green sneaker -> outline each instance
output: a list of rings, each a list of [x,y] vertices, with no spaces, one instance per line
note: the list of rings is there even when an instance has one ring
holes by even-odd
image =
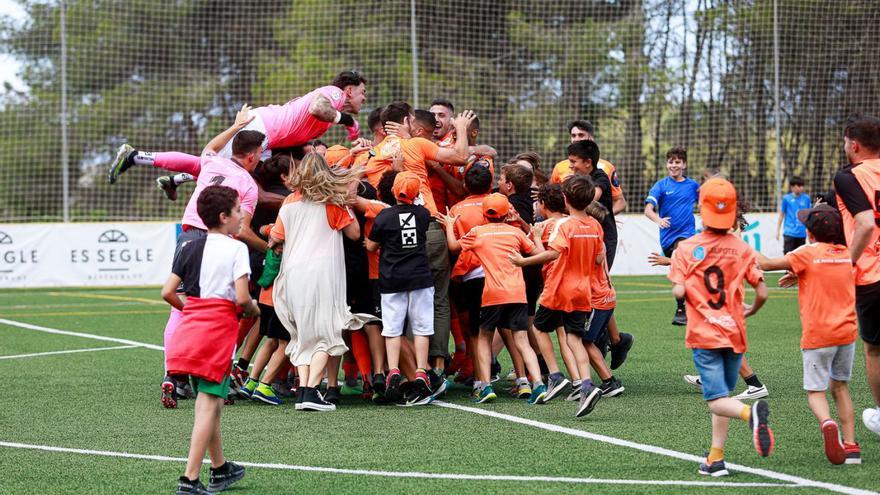
[[[248,377],[243,386],[239,390],[239,396],[246,399],[251,397],[255,390],[259,384],[257,381],[249,377]]]
[[[546,395],[547,389],[546,385],[542,384],[533,389],[528,401],[530,405],[541,403],[541,402]]]
[[[130,168],[134,164],[133,157],[136,151],[134,148],[127,144],[123,144],[117,149],[117,154],[108,171],[108,181],[110,184],[114,184],[120,175]]]
[[[487,385],[472,398],[472,403],[486,403],[493,402],[497,397],[491,385]]]
[[[256,388],[251,395],[251,400],[257,401],[272,405],[281,405],[282,401],[280,397],[278,397],[273,389],[267,384],[260,383]]]

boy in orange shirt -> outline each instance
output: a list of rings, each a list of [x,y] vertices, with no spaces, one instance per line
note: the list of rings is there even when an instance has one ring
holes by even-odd
[[[743,354],[747,349],[745,318],[756,313],[767,299],[767,292],[754,250],[730,232],[736,221],[737,194],[732,184],[723,178],[712,178],[704,183],[700,192],[700,211],[705,231],[681,242],[673,254],[669,278],[673,283],[673,296],[686,299],[687,323],[685,345],[693,350],[693,359],[701,379],[703,395],[712,413],[712,445],[706,461],[699,466],[699,474],[716,477],[729,475],[724,460],[724,447],[727,437],[730,418],[739,418],[749,423],[752,430],[754,445],[760,456],[767,457],[774,447],[774,435],[768,424],[769,407],[766,401],[758,400],[750,407],[730,396],[735,387]],[[744,279],[756,290],[754,304],[744,307],[742,286]]]
[[[511,252],[524,252],[529,254],[536,250],[536,246],[522,230],[506,223],[512,206],[504,195],[496,193],[483,198],[483,214],[489,223],[474,227],[459,240],[455,235],[456,218],[447,215],[442,217],[446,229],[448,246],[452,253],[473,251],[485,271],[485,284],[482,296],[480,316],[480,333],[478,350],[481,354],[479,376],[488,376],[487,364],[491,362],[491,341],[496,329],[511,330],[514,335],[515,345],[522,355],[527,370],[533,381],[532,392],[528,400],[529,404],[539,403],[546,393],[546,387],[542,380],[537,358],[528,341],[528,314],[525,284],[521,269],[511,264],[507,258]],[[475,400],[477,402],[486,402],[485,398],[495,395],[490,383],[484,383]]]
[[[560,326],[564,327],[567,342],[573,353],[578,367],[578,374],[582,377],[580,402],[576,414],[576,418],[590,413],[603,393],[590,379],[590,353],[599,359],[606,372],[605,379],[610,375],[594,343],[598,336],[598,324],[595,331],[587,330],[592,310],[592,279],[595,271],[600,269],[605,259],[602,227],[595,219],[584,211],[592,202],[595,194],[595,185],[588,176],[571,176],[562,186],[570,216],[557,220],[548,238],[548,250],[526,259],[514,253],[509,257],[516,266],[528,266],[553,262],[547,271],[534,322],[535,330],[546,333],[553,332]],[[543,225],[535,228],[535,237],[541,239]]]
[[[769,259],[758,253],[759,264],[763,270],[789,270],[797,276],[799,288],[799,303],[802,326],[801,344],[804,374],[803,378],[810,408],[820,423],[826,456],[832,464],[861,464],[860,446],[855,440],[853,403],[847,385],[851,377],[856,338],[858,334],[855,307],[855,287],[852,262],[844,237],[841,215],[836,208],[823,204],[814,208],[797,211],[798,220],[807,228],[808,244],[791,251],[782,257]],[[831,418],[826,392],[829,388],[836,404],[843,432],[842,442],[838,424]]]

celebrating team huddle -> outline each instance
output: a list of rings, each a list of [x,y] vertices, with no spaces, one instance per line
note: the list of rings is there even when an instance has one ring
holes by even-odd
[[[289,396],[296,411],[335,411],[342,401],[344,385],[359,385],[362,396],[379,406],[425,407],[455,386],[470,388],[474,405],[502,400],[500,355],[505,349],[512,363],[509,396],[530,408],[556,400],[570,400],[574,417],[586,417],[604,401],[626,392],[625,363],[636,339],[617,327],[615,287],[610,273],[618,246],[618,216],[628,205],[614,165],[602,157],[591,122],[575,119],[568,129],[571,141],[548,177],[536,152],[524,151],[497,168],[497,150],[479,141],[481,121],[473,110],[456,113],[452,102],[438,98],[424,111],[399,100],[373,110],[366,121],[370,139],[363,137],[357,116],[365,103],[367,80],[359,73],[345,70],[328,85],[281,105],[242,107],[231,126],[207,143],[200,157],[177,152],[146,152],[123,144],[108,173],[111,184],[132,167],[151,166],[175,172],[157,179],[159,187],[173,201],[182,183],[197,182],[186,206],[171,273],[161,293],[172,307],[165,331],[165,370],[160,399],[166,409],[195,396],[195,418],[187,467],[176,493],[218,493],[245,476],[245,468],[224,458],[220,437],[220,411],[238,397],[280,407]],[[849,165],[838,172],[825,204],[802,202],[803,181],[791,180],[795,200],[784,201],[780,224],[786,219],[786,255],[769,260],[740,239],[745,202],[733,184],[710,165],[701,184],[688,176],[687,149],[674,146],[666,156],[669,176],[657,182],[643,203],[645,216],[658,225],[661,254],[651,255],[653,265],[667,265],[676,308],[672,324],[686,326],[685,346],[692,351],[696,374],[684,378],[700,389],[712,415],[712,446],[697,472],[714,477],[727,475],[724,452],[730,418],[748,423],[756,451],[765,458],[775,449],[767,390],[747,362],[746,318],[758,312],[769,296],[762,271],[785,270],[780,286],[798,285],[805,392],[822,434],[825,455],[833,464],[860,464],[862,453],[855,437],[855,411],[848,385],[855,364],[855,341],[861,335],[874,404],[861,415],[868,430],[880,433],[880,119],[854,115],[842,132]],[[345,126],[351,146],[328,146],[319,140],[332,125]],[[198,479],[205,452],[212,458],[207,487]],[[788,241],[795,222],[803,228],[803,242]],[[832,418],[825,391],[831,391],[839,421]],[[740,375],[747,384],[746,392],[732,396]],[[754,289],[754,299],[747,303],[746,283]]]

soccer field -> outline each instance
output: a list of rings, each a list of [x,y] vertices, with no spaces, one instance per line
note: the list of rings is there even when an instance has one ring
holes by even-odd
[[[636,341],[627,363],[615,372],[627,389],[621,397],[602,399],[588,417],[574,418],[576,404],[559,399],[545,405],[532,406],[501,393],[496,403],[472,407],[466,389],[455,388],[441,401],[425,408],[378,407],[356,396],[345,397],[338,411],[324,414],[296,412],[290,403],[276,407],[240,400],[223,410],[223,439],[226,456],[249,467],[246,478],[229,490],[233,493],[581,493],[592,491],[607,493],[866,493],[880,489],[880,439],[861,424],[860,412],[871,403],[859,344],[852,385],[857,420],[856,431],[864,461],[862,466],[832,466],[824,456],[819,429],[801,388],[800,330],[796,290],[772,290],[766,307],[749,321],[749,362],[770,390],[771,422],[778,442],[773,455],[765,459],[755,454],[747,427],[741,422],[733,423],[725,456],[733,475],[719,480],[698,476],[696,463],[710,445],[709,413],[697,390],[683,382],[682,374],[694,372],[690,352],[683,347],[684,329],[669,325],[674,307],[668,284],[662,277],[615,277],[619,301],[617,313],[621,329],[634,334]],[[193,401],[183,401],[177,410],[164,410],[158,401],[162,367],[162,334],[168,310],[157,288],[0,291],[0,372],[7,377],[7,399],[0,415],[0,493],[172,493],[183,470],[193,418]]]

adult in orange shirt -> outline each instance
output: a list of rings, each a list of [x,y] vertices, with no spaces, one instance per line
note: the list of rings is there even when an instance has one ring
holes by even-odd
[[[377,154],[370,162],[370,166],[385,163],[390,167],[395,155],[403,158],[402,168],[415,174],[420,179],[420,194],[415,203],[424,205],[433,216],[439,214],[431,193],[426,164],[427,160],[461,164],[467,163],[466,129],[475,116],[472,111],[464,111],[452,120],[458,140],[454,148],[440,148],[434,143],[421,137],[403,138],[396,135],[390,135],[377,146]],[[442,378],[445,362],[449,356],[448,345],[450,329],[450,308],[448,295],[450,271],[450,261],[443,228],[435,221],[431,221],[427,235],[427,249],[434,282],[434,334],[431,339],[429,354],[433,371],[431,375],[432,383],[437,387],[441,387],[445,382]],[[414,116],[412,107],[408,103],[399,101],[388,104],[382,112],[381,119],[386,126],[390,123],[410,135]]]
[[[736,221],[737,192],[729,181],[714,177],[702,185],[700,195],[700,211],[705,231],[681,242],[673,255],[669,278],[673,283],[673,296],[685,299],[688,316],[685,343],[693,352],[693,359],[701,379],[703,395],[712,414],[712,442],[708,457],[699,467],[699,473],[715,477],[729,475],[724,462],[724,450],[730,418],[740,418],[749,423],[756,449],[761,456],[768,456],[773,449],[774,437],[768,423],[769,407],[766,401],[758,400],[750,407],[729,396],[735,387],[742,357],[747,348],[745,318],[756,313],[767,299],[767,292],[754,250],[730,232]],[[745,280],[756,290],[756,296],[752,305],[744,307],[742,285]]]
[[[847,120],[844,131],[844,150],[851,165],[837,172],[834,178],[834,187],[837,198],[837,204],[842,216],[847,243],[855,267],[856,305],[860,334],[864,344],[866,363],[866,373],[876,407],[863,410],[862,420],[870,430],[880,435],[880,119],[872,116],[854,116]]]
[[[613,202],[613,212],[615,215],[624,211],[627,207],[627,203],[622,191],[615,167],[611,162],[600,158],[597,162],[597,167],[605,172],[608,176],[612,186],[611,195]],[[586,140],[595,141],[594,137],[595,133],[593,125],[589,122],[585,120],[575,120],[569,124],[570,143]],[[557,163],[553,168],[550,179],[552,183],[562,183],[569,176],[575,173],[571,166],[570,159],[566,159]]]
[[[769,259],[758,253],[759,266],[764,270],[790,270],[798,277],[799,305],[802,327],[802,335],[800,346],[802,350],[804,386],[810,408],[819,422],[823,437],[826,456],[834,464],[861,464],[860,447],[855,439],[854,411],[848,385],[851,378],[856,339],[858,335],[855,307],[855,289],[852,260],[845,243],[841,216],[835,207],[823,204],[811,209],[799,210],[797,218],[806,228],[809,243],[779,258]],[[837,408],[843,435],[841,441],[841,429],[831,416],[826,394],[829,386]]]
[[[477,378],[485,385],[474,399],[475,403],[492,401],[495,395],[490,383],[491,341],[496,329],[505,329],[513,331],[516,345],[524,359],[527,371],[534,380],[529,404],[538,403],[546,393],[546,388],[541,378],[540,368],[534,351],[529,344],[527,332],[528,323],[526,289],[521,269],[510,263],[508,257],[511,252],[524,252],[528,254],[537,248],[522,230],[506,223],[511,214],[511,206],[505,195],[494,193],[483,199],[483,213],[488,223],[473,228],[459,240],[455,235],[455,217],[443,216],[449,249],[454,253],[473,251],[485,271],[485,284],[481,299],[480,322],[480,333],[478,350],[481,354],[480,367],[477,371]]]

